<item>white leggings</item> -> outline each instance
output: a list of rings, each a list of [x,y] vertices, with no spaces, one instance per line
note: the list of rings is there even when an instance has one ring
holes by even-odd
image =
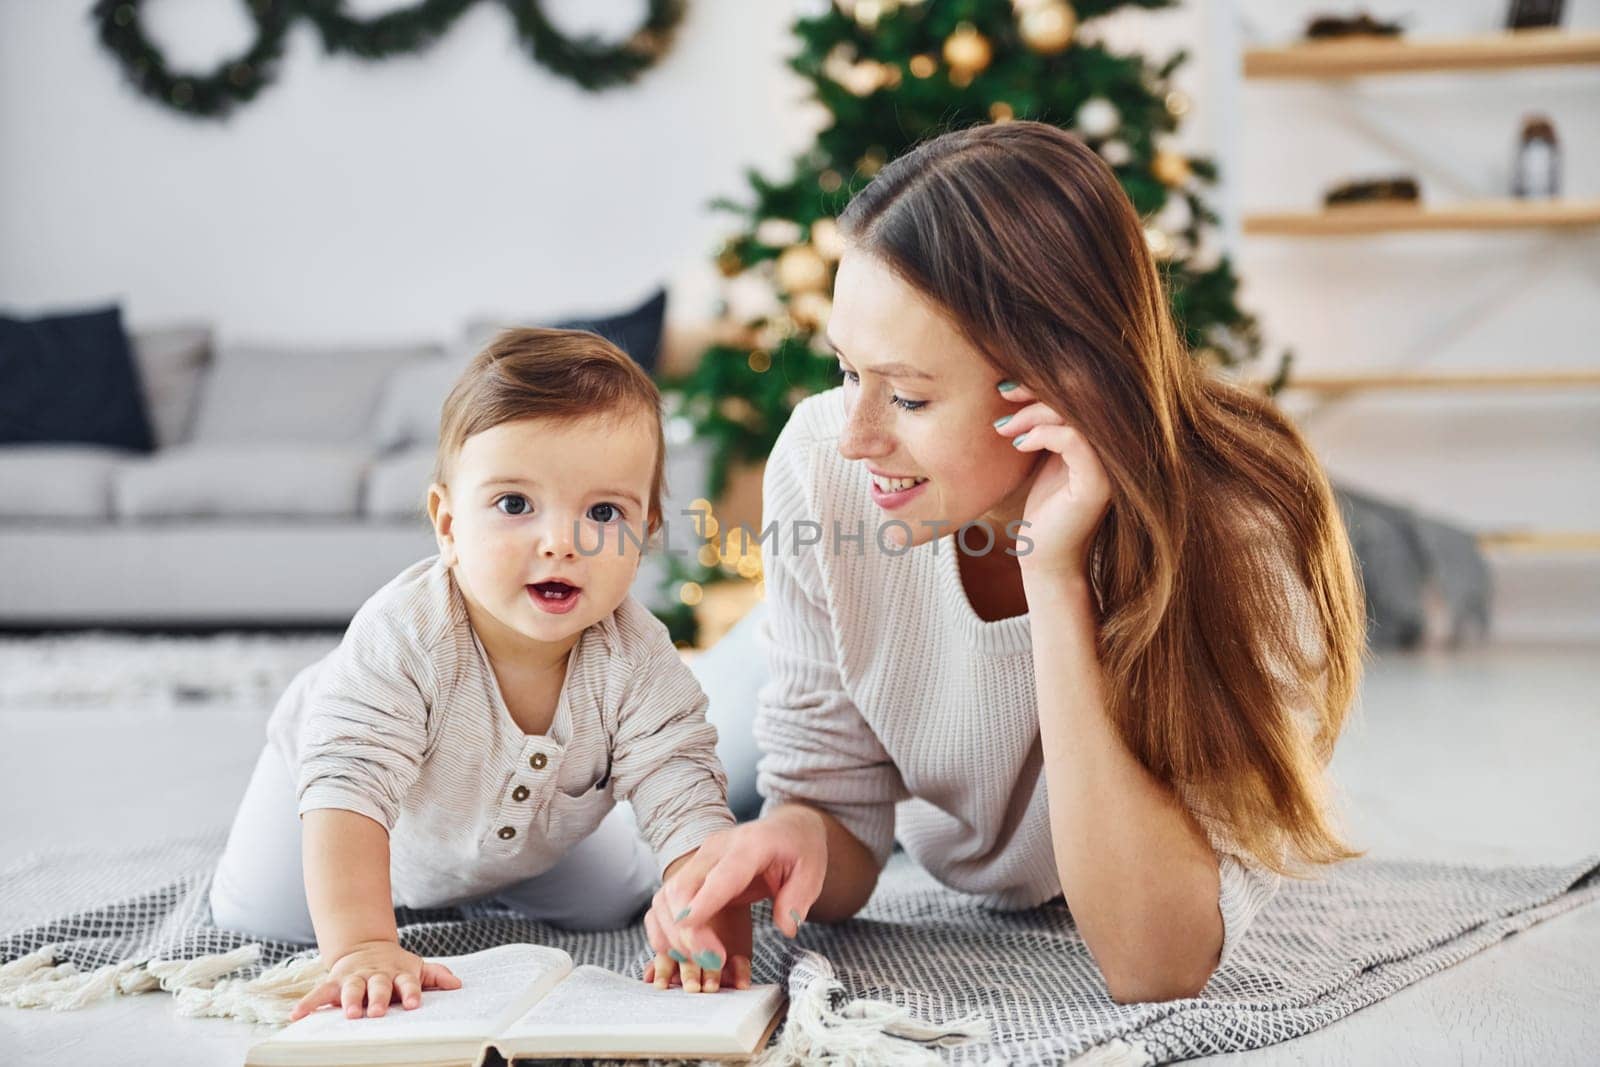
[[[301,824],[297,812],[296,789],[283,758],[269,745],[262,752],[237,813],[209,893],[215,925],[257,938],[314,944],[316,939],[307,903],[302,871]],[[551,870],[491,895],[529,918],[578,930],[617,929],[632,922],[649,902],[659,884],[654,855],[640,837],[630,808],[622,804],[607,816],[593,834],[578,842]]]

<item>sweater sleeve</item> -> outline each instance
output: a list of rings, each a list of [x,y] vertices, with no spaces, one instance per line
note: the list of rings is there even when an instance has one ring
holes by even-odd
[[[364,610],[355,619],[308,694],[300,741],[299,814],[316,809],[337,808],[365,815],[392,831],[404,798],[419,776],[427,744],[428,713],[433,701],[434,673],[410,636],[380,613]]]
[[[643,835],[656,855],[662,873],[678,857],[700,846],[708,835],[735,825],[727,803],[727,776],[716,754],[717,730],[706,721],[707,696],[662,629],[622,692],[612,756],[612,773],[615,795],[632,803]]]
[[[804,802],[833,816],[869,850],[881,868],[893,847],[896,802],[908,796],[900,772],[846,691],[841,679],[821,570],[811,547],[795,546],[797,524],[818,521],[807,501],[809,443],[797,418],[790,418],[769,459],[764,486],[764,521],[777,524],[778,542],[763,561],[768,612],[761,628],[768,652],[769,680],[758,693],[755,735],[763,754],[758,767],[758,787],[768,811],[785,802]]]

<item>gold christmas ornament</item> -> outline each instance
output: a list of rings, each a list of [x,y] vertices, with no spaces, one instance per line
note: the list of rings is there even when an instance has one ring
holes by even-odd
[[[811,243],[826,261],[835,262],[841,257],[845,249],[845,242],[834,218],[820,218],[812,224],[810,232]]]
[[[801,226],[793,220],[779,217],[774,217],[761,220],[755,230],[755,237],[758,242],[769,247],[781,248],[798,243],[804,234]]]
[[[1004,101],[997,101],[990,106],[989,111],[990,118],[997,123],[1005,123],[1013,120],[1015,116],[1014,110],[1010,104]]]
[[[703,587],[694,582],[685,582],[679,588],[679,598],[685,604],[692,607],[698,605],[703,600],[704,592]]]
[[[827,262],[817,250],[808,244],[790,246],[777,258],[776,277],[783,290],[791,294],[824,290],[830,282],[830,272]]]
[[[830,193],[837,192],[843,185],[843,178],[837,171],[830,168],[822,171],[818,178],[819,187],[825,192]]]
[[[718,545],[713,542],[702,545],[697,555],[701,565],[708,568],[717,566],[721,561],[721,555]]]
[[[1121,124],[1121,115],[1115,105],[1108,99],[1102,96],[1088,98],[1079,108],[1074,119],[1074,124],[1080,134],[1090,140],[1099,140],[1109,137],[1119,129]]]
[[[1191,108],[1191,101],[1187,94],[1179,90],[1175,90],[1168,93],[1165,99],[1165,106],[1170,114],[1180,118],[1187,114]]]
[[[937,62],[933,56],[924,54],[919,54],[910,59],[908,66],[913,76],[922,79],[930,78],[937,70]]]
[[[993,52],[990,42],[970,23],[963,23],[945,40],[942,51],[943,57],[951,69],[953,78],[963,78],[967,81],[988,67],[992,60]]]
[[[1124,142],[1119,140],[1110,140],[1103,143],[1099,149],[1099,153],[1110,166],[1123,166],[1133,161],[1133,150]]]
[[[1054,55],[1064,50],[1071,44],[1078,22],[1075,10],[1067,2],[1055,2],[1031,7],[1021,14],[1019,25],[1020,34],[1026,45],[1037,54]]]
[[[772,362],[770,354],[762,349],[754,349],[747,358],[747,364],[753,372],[763,373],[770,369]]]
[[[1151,166],[1152,174],[1159,180],[1170,187],[1179,187],[1187,184],[1193,177],[1192,169],[1187,159],[1177,152],[1167,149],[1162,149],[1157,152]]]
[[[716,265],[722,276],[731,278],[740,274],[744,268],[743,260],[733,242],[729,241],[724,243],[718,252],[716,259]]]
[[[790,301],[790,313],[798,324],[807,330],[816,331],[825,331],[832,308],[831,298],[820,292],[805,292],[797,295]]]

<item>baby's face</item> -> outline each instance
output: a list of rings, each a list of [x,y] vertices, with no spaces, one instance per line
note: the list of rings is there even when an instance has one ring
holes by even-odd
[[[596,417],[573,421],[526,419],[501,424],[468,438],[455,459],[444,495],[450,520],[439,529],[443,549],[454,554],[456,581],[470,602],[511,633],[541,643],[561,643],[615,610],[627,595],[639,566],[640,546],[647,538],[647,506],[655,464],[656,437],[649,419]]]

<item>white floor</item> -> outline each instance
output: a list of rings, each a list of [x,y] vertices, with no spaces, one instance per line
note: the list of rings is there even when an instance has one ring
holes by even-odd
[[[1358,718],[1343,739],[1333,767],[1346,795],[1351,837],[1375,856],[1487,862],[1568,862],[1600,850],[1600,648],[1495,648],[1462,655],[1389,658],[1372,665]],[[126,848],[227,823],[259,747],[265,708],[89,709],[0,706],[0,858],[42,849]],[[1589,906],[1532,929],[1318,1033],[1252,1054],[1210,1058],[1205,1063],[1355,1064],[1593,1064],[1600,1038],[1600,907]],[[150,994],[61,1015],[0,1009],[0,1065],[22,1067],[67,1061],[174,1067],[239,1063],[257,1031],[240,1023],[176,1018],[167,998]]]

